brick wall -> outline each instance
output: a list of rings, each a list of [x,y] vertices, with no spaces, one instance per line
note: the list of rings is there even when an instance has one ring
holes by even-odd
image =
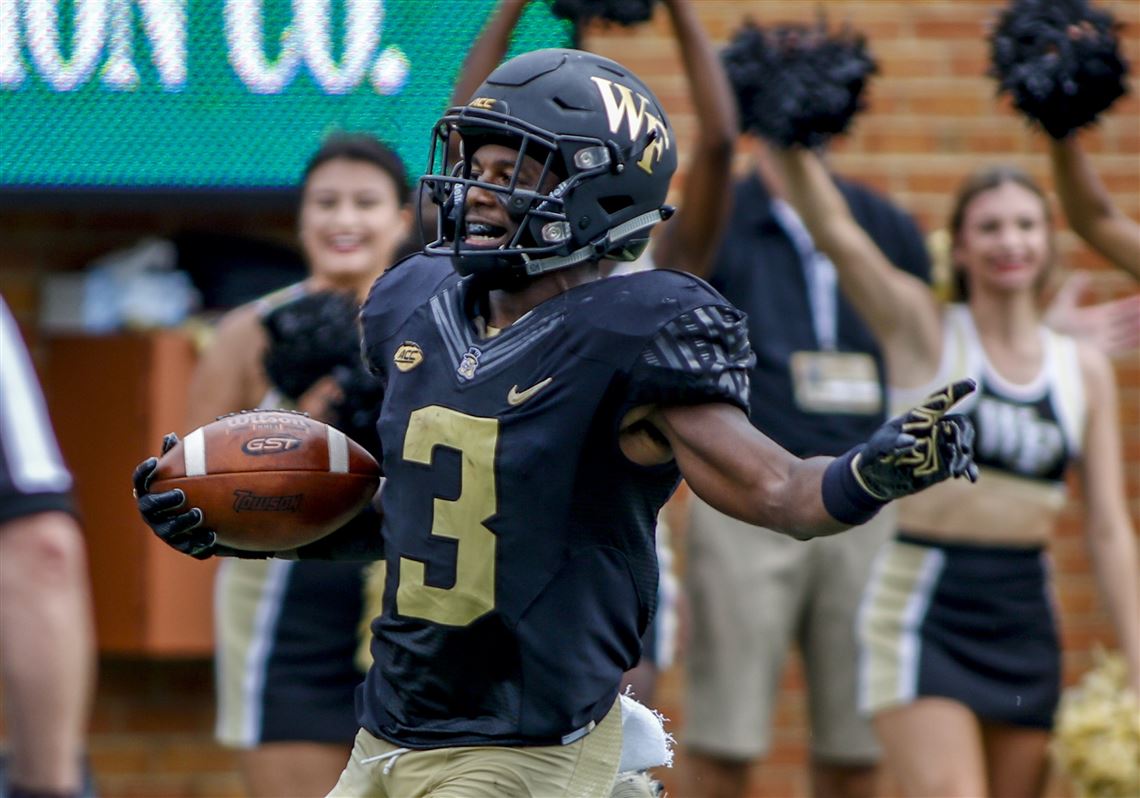
[[[822,8],[834,23],[849,21],[867,34],[881,69],[870,89],[871,109],[857,121],[853,134],[833,149],[835,169],[886,191],[915,214],[927,231],[939,228],[958,178],[984,163],[1014,161],[1049,185],[1048,166],[1042,142],[994,96],[993,82],[982,76],[986,64],[985,25],[1001,4],[976,0],[752,0],[695,0],[700,15],[715,41],[721,44],[747,14],[761,22],[810,19]],[[240,796],[233,758],[210,743],[212,697],[208,662],[105,661],[92,731],[92,757],[105,796]],[[288,211],[236,211],[202,207],[186,210],[118,211],[113,208],[47,209],[41,207],[0,212],[0,290],[29,332],[33,331],[43,277],[53,271],[78,269],[98,255],[148,236],[192,227],[222,231],[254,230],[278,240],[291,237],[292,223]],[[1054,550],[1066,648],[1065,677],[1070,684],[1091,661],[1091,649],[1099,642],[1112,646],[1112,630],[1096,593],[1080,531],[1080,495],[1065,513]],[[665,13],[659,11],[652,24],[632,30],[591,31],[584,44],[637,70],[661,97],[675,122],[682,159],[682,186],[685,148],[696,125]],[[1140,104],[1134,95],[1121,102],[1088,139],[1096,164],[1124,212],[1140,219]],[[802,677],[793,659],[777,711],[774,751],[754,772],[754,795],[805,796]],[[1140,518],[1140,360],[1118,363],[1125,437],[1127,488],[1133,519]],[[1093,270],[1096,300],[1136,292],[1136,282],[1109,268],[1065,231],[1060,240],[1066,264]],[[1109,5],[1126,25],[1125,49],[1133,64],[1140,62],[1140,4],[1117,1]],[[683,728],[684,711],[676,669],[663,682],[663,710]]]

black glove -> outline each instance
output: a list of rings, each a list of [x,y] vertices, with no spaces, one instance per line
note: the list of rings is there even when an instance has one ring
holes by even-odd
[[[871,496],[881,501],[887,501],[911,494],[949,478],[965,477],[972,482],[977,480],[978,472],[973,460],[974,427],[967,417],[956,414],[946,415],[949,409],[976,389],[975,381],[966,378],[945,387],[905,414],[889,420],[859,449],[851,462],[851,468],[860,486]]]
[[[143,519],[163,542],[180,552],[198,559],[206,559],[213,556],[230,556],[248,558],[266,558],[274,555],[268,552],[247,552],[218,544],[215,532],[202,527],[203,517],[202,511],[197,508],[179,511],[186,501],[185,493],[179,489],[156,493],[149,492],[149,484],[157,467],[158,459],[150,456],[135,468],[132,478],[137,506]],[[174,433],[169,433],[163,438],[161,451],[163,455],[176,445],[179,439]]]

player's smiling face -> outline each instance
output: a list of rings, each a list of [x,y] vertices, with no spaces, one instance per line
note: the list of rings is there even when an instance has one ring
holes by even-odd
[[[405,216],[400,205],[397,185],[390,174],[372,163],[335,157],[315,168],[309,176],[303,190],[299,225],[301,242],[313,274],[339,284],[373,278],[388,266],[395,248],[405,229]]]
[[[505,202],[509,194],[472,186],[467,192],[463,243],[469,247],[487,249],[497,248],[509,243],[519,225],[506,210]],[[548,174],[543,186],[539,186],[543,170],[542,163],[529,156],[524,156],[520,165],[517,150],[498,144],[484,144],[472,155],[471,179],[503,187],[509,186],[518,168],[516,187],[529,190],[543,189],[548,191],[558,180],[554,175]]]

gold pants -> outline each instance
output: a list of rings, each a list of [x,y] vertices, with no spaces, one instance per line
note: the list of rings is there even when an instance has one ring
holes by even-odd
[[[350,760],[328,798],[608,798],[616,774],[622,747],[621,710],[616,701],[614,706],[589,734],[569,745],[521,747],[480,746],[419,750],[405,749],[375,737],[363,728],[358,732]]]

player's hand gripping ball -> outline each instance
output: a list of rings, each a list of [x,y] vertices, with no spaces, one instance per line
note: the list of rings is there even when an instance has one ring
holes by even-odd
[[[297,548],[319,539],[344,525],[368,504],[378,488],[380,472],[377,462],[365,449],[338,430],[301,413],[277,410],[254,410],[227,415],[188,434],[183,441],[168,435],[160,459],[144,461],[135,472],[135,488],[144,519],[165,542],[192,556],[209,556],[221,547],[248,552],[277,552]]]

